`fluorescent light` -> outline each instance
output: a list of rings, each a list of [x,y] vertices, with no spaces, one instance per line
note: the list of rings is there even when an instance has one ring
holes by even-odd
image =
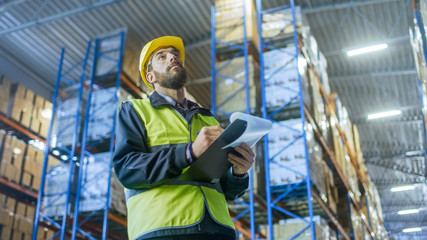
[[[405,186],[401,186],[392,188],[391,191],[394,192],[404,191],[411,190],[415,189],[415,186],[411,185],[407,185]]]
[[[53,154],[56,156],[59,156],[60,154],[61,153],[57,150],[53,150],[52,153]]]
[[[404,210],[398,211],[398,214],[401,215],[410,214],[419,213],[419,210],[417,209],[406,209],[408,210]]]
[[[388,117],[397,115],[401,114],[401,111],[399,110],[392,110],[394,111],[390,111],[379,113],[373,114],[369,114],[368,117],[369,120],[374,119]]]
[[[416,227],[414,228],[407,228],[402,230],[402,232],[406,232],[404,233],[411,232],[416,232],[421,231],[421,228],[420,227]]]
[[[347,55],[349,56],[353,56],[361,54],[367,53],[384,49],[388,47],[388,45],[386,44],[379,44],[375,45],[367,47],[356,49],[347,51]]]
[[[63,156],[62,154],[61,159],[65,161],[68,160],[68,156],[64,155]]]

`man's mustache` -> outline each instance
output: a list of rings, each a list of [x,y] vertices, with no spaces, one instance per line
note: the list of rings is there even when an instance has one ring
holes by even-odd
[[[168,71],[173,67],[176,65],[177,65],[182,68],[183,68],[183,65],[178,62],[179,61],[174,61],[173,63],[168,66],[167,71]]]

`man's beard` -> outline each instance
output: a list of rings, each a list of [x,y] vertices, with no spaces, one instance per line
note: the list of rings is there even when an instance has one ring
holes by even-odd
[[[159,73],[155,71],[153,71],[158,84],[163,87],[166,88],[173,89],[177,90],[182,88],[186,84],[187,76],[185,68],[179,66],[175,68],[174,67],[174,71],[170,71],[168,68],[166,73]]]

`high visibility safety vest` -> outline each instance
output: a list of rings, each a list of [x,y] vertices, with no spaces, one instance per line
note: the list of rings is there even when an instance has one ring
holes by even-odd
[[[215,221],[220,224],[234,229],[234,225],[229,214],[226,200],[219,183],[214,184],[189,181],[171,181],[155,187],[142,189],[143,190],[126,189],[126,191],[132,191],[132,195],[127,193],[127,198],[126,202],[128,211],[128,229],[129,239],[134,239],[154,231],[189,227],[198,224],[203,218],[203,214],[210,214]],[[133,107],[143,123],[146,129],[147,142],[150,149],[160,149],[164,146],[167,147],[172,144],[187,143],[196,139],[198,131],[204,126],[220,125],[212,116],[205,116],[196,113],[191,119],[190,123],[176,111],[169,106],[152,107],[148,99],[141,100],[136,99],[131,101]],[[203,213],[206,205],[209,213]]]

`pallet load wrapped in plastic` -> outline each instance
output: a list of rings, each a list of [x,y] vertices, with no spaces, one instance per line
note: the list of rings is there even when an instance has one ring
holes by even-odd
[[[299,88],[300,90],[298,75],[299,70],[300,74],[305,72],[306,68],[305,60],[302,56],[296,61],[293,57],[295,54],[295,47],[289,47],[267,52],[264,53],[264,73],[266,81],[265,86],[266,105],[268,108],[275,107],[279,107],[290,102],[294,102],[299,96]],[[306,75],[301,75],[301,80],[303,91],[304,102],[306,103],[310,102],[309,87]]]
[[[297,237],[296,239],[307,240],[311,240],[312,236],[311,232],[307,224],[308,218],[303,219],[297,218],[282,220],[278,223],[274,224],[274,231],[273,236],[275,240],[286,240],[291,239],[297,234],[302,231]],[[313,220],[315,231],[315,240],[322,240],[326,239],[331,240],[336,240],[337,236],[335,231],[329,227],[328,222],[320,216],[313,216]],[[269,233],[267,232],[268,226],[262,225],[260,229],[262,233],[270,239]],[[304,232],[304,228],[306,228]]]
[[[131,95],[127,91],[120,87],[117,94],[118,98],[117,104],[114,96],[116,95],[114,92],[116,88],[108,88],[106,89],[102,89],[92,92],[91,109],[90,116],[91,120],[88,126],[87,137],[89,141],[98,140],[107,138],[111,137],[111,132],[113,125],[113,121],[116,116],[117,110],[120,105],[120,103],[131,99]]]
[[[105,200],[107,196],[108,186],[108,175],[105,170],[108,169],[111,152],[106,152],[104,153],[94,154],[84,159],[82,166],[83,170],[82,183],[79,211],[82,212],[90,212],[105,208]],[[46,190],[47,196],[53,196],[45,201],[53,201],[50,207],[45,209],[45,214],[49,216],[58,216],[63,215],[65,199],[65,194],[61,195],[67,187],[69,172],[68,165],[59,164],[48,169],[50,177],[47,182]],[[112,173],[112,183],[110,191],[110,209],[124,215],[126,214],[125,200],[123,187],[119,184],[118,184],[114,173]]]

